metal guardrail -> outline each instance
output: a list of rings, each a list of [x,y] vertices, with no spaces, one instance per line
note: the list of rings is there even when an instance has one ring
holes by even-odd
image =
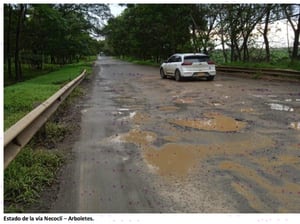
[[[79,76],[67,84],[62,88],[41,104],[26,115],[16,123],[7,130],[4,134],[4,170],[30,140],[34,135],[57,109],[64,100],[73,90],[84,78],[86,74],[86,70],[84,70]]]
[[[284,69],[275,69],[255,68],[237,67],[223,66],[217,66],[216,68],[217,72],[232,73],[238,73],[257,74],[273,76],[286,77],[292,78],[296,78],[300,79],[300,73],[299,71]]]

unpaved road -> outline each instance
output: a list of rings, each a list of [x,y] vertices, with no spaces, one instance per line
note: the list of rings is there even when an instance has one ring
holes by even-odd
[[[238,212],[300,212],[300,84],[295,83],[246,79],[219,75],[214,82],[202,81],[192,81],[176,82],[170,79],[160,80],[158,68],[139,66],[114,60],[108,57],[101,57],[95,64],[92,91],[87,100],[83,102],[81,132],[80,136],[73,146],[74,158],[65,168],[56,201],[52,204],[50,212],[91,212],[95,213],[138,212],[227,213]]]

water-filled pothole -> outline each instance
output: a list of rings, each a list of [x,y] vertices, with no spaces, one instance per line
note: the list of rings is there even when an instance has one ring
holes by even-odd
[[[170,123],[181,126],[186,127],[188,127],[202,130],[213,131],[227,132],[232,131],[238,131],[246,127],[246,122],[239,121],[235,119],[221,114],[215,113],[206,113],[204,119],[174,119],[170,121]]]

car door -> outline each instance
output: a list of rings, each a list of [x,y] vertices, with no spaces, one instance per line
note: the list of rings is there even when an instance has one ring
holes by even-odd
[[[182,61],[181,56],[179,55],[175,55],[173,60],[170,64],[169,71],[170,71],[170,75],[173,75],[174,77],[176,69],[179,67]]]
[[[172,74],[172,70],[173,64],[175,61],[176,57],[177,56],[173,55],[167,60],[165,68],[165,71],[167,75],[171,75]]]

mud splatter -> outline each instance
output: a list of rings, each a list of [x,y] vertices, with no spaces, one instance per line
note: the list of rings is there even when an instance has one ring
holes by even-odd
[[[238,121],[230,117],[216,113],[207,113],[209,114],[205,114],[205,118],[201,120],[199,119],[193,119],[195,120],[189,119],[179,119],[171,120],[170,123],[175,124],[181,126],[193,128],[202,130],[213,131],[227,132],[232,131],[238,131],[246,127],[246,122],[244,122]]]

